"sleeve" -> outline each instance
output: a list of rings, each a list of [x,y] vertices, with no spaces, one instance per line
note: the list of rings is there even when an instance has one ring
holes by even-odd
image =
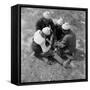
[[[48,46],[48,47],[44,44],[46,43],[42,43],[41,47],[43,52],[46,53],[44,52],[48,52],[51,47],[51,45]]]
[[[59,45],[62,49],[63,48],[68,45],[69,39],[72,37],[70,35],[66,35],[66,37],[65,35],[63,39],[60,43]]]

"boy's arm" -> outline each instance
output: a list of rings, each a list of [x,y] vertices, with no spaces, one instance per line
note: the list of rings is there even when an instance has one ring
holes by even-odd
[[[67,46],[68,41],[71,36],[70,35],[66,35],[66,37],[65,35],[63,39],[59,44],[59,45],[61,48],[65,48],[63,47]]]

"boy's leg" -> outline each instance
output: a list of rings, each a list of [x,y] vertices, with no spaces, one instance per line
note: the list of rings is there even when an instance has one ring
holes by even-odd
[[[54,57],[54,52],[51,50],[43,54],[43,58],[44,57],[48,59],[48,62],[46,62],[50,65],[54,64],[56,61],[56,59]]]
[[[40,46],[34,42],[32,44],[32,48],[34,52],[34,55],[39,58],[41,57],[42,50]]]

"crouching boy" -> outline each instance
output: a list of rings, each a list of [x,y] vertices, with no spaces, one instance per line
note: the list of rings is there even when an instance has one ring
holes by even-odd
[[[46,37],[50,35],[51,31],[51,28],[50,27],[46,27],[41,30],[37,30],[34,35],[32,44],[32,48],[35,53],[33,54],[38,58],[40,58],[44,57],[48,58],[49,61],[53,56],[53,51],[50,50],[51,48],[53,36],[51,34],[50,39],[49,41]],[[46,43],[47,43],[47,44],[46,45]]]
[[[76,48],[76,36],[71,29],[71,25],[70,27],[69,23],[66,23],[62,25],[62,29],[63,29],[64,36],[61,41],[61,42],[58,43],[59,49],[59,53],[61,54],[59,54],[62,59],[66,61],[62,64],[65,66],[66,66],[70,63],[73,58],[74,53]]]

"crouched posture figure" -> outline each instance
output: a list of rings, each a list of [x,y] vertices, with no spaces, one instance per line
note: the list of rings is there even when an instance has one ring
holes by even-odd
[[[60,17],[57,21],[56,21],[54,26],[55,30],[54,33],[55,31],[55,37],[56,41],[60,41],[64,34],[63,35],[62,28],[63,22],[63,18]]]
[[[37,30],[34,35],[32,44],[32,48],[35,53],[34,55],[39,58],[40,57],[52,57],[53,55],[53,54],[50,50],[52,42],[52,35],[49,41],[46,37],[49,35],[50,35],[51,28],[50,27],[46,27],[41,30]],[[48,43],[48,45],[45,44]]]
[[[66,60],[70,57],[72,57],[75,51],[76,47],[76,36],[72,31],[69,24],[67,23],[66,23],[62,25],[63,31],[64,35],[65,34],[61,41],[61,42],[58,43],[59,48],[59,52],[62,59],[63,58],[65,60]]]
[[[54,24],[50,16],[52,16],[49,14],[51,13],[47,11],[43,13],[43,17],[39,19],[36,23],[36,30],[41,30],[45,27],[49,27],[50,26],[53,31],[54,29]]]

